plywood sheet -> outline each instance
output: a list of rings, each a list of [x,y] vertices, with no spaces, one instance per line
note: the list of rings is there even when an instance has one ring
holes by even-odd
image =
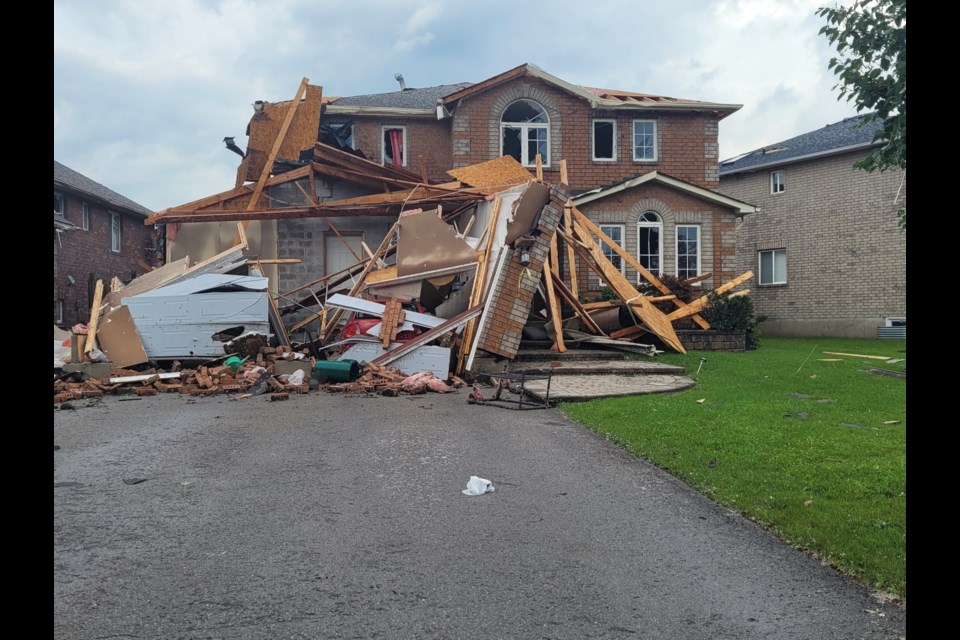
[[[435,211],[428,211],[399,219],[399,238],[397,250],[397,275],[400,277],[463,265],[477,260],[477,254],[463,239],[458,237],[453,226],[440,219]]]
[[[282,102],[265,104],[263,112],[253,116],[248,124],[249,135],[247,151],[241,167],[242,172],[241,177],[247,181],[255,181],[259,179],[290,106],[290,100]],[[298,160],[302,150],[312,150],[318,138],[323,87],[307,84],[305,98],[298,106],[278,153],[278,158],[293,160]]]
[[[465,167],[448,171],[447,174],[467,185],[480,188],[484,187],[512,185],[533,180],[534,176],[511,156],[502,156],[496,159]]]
[[[120,306],[105,316],[101,323],[97,338],[99,347],[113,364],[119,368],[125,368],[130,366],[147,362],[148,358],[138,331],[128,307]]]
[[[506,244],[510,244],[519,237],[528,234],[542,209],[550,201],[550,190],[549,186],[536,182],[530,182],[527,187],[513,205],[512,218],[508,225],[506,240]]]

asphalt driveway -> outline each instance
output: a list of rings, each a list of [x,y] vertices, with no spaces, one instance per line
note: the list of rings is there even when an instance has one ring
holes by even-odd
[[[277,403],[261,397],[233,402],[222,396],[192,400],[178,394],[127,400],[116,398],[54,414],[54,541],[54,636],[62,639],[127,638],[432,638],[456,639],[711,638],[883,639],[905,637],[905,612],[872,597],[866,589],[705,498],[661,470],[638,459],[551,410],[520,412],[467,404],[465,392],[386,398],[313,393]],[[471,498],[461,494],[471,474],[492,480],[496,492]]]

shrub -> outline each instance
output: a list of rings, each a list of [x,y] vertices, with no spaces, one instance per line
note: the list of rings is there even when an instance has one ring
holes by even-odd
[[[753,302],[749,295],[731,297],[727,294],[718,295],[712,292],[708,296],[708,307],[701,312],[701,316],[710,324],[712,328],[721,331],[747,331],[747,348],[754,348],[759,346],[760,331],[758,325],[764,320],[766,316],[755,316]]]

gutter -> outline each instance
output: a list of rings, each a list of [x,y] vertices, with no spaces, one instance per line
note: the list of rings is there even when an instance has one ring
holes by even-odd
[[[382,116],[412,118],[425,118],[436,119],[436,111],[434,107],[426,108],[410,108],[388,107],[362,106],[336,105],[336,103],[325,105],[324,113],[328,115],[361,116]]]

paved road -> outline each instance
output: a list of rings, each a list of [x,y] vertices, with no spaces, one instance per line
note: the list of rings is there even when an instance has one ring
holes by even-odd
[[[864,588],[779,542],[753,524],[719,507],[662,471],[635,458],[551,410],[521,412],[469,405],[461,393],[387,398],[313,394],[274,404],[260,397],[241,401],[168,395],[129,401],[109,398],[98,406],[54,413],[54,499],[54,637],[73,640],[112,638],[233,638],[654,639],[905,638],[905,612],[875,600]],[[474,498],[460,494],[471,474],[492,480],[497,491]]]

